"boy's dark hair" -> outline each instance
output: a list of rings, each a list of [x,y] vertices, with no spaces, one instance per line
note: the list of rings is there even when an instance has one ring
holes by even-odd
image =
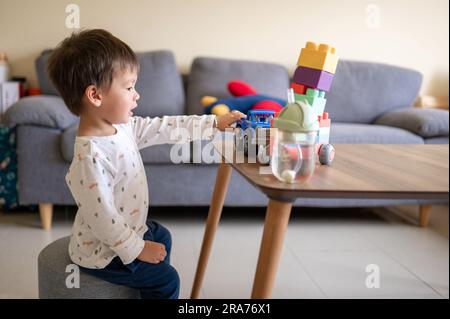
[[[80,115],[81,100],[84,94],[86,88],[90,85],[94,85],[108,90],[111,86],[114,75],[117,70],[129,69],[138,71],[139,67],[138,61],[136,55],[126,43],[115,37],[108,31],[100,29],[93,29],[74,33],[70,36],[62,41],[52,53],[48,61],[48,72],[51,80],[54,84],[71,112],[76,115]]]

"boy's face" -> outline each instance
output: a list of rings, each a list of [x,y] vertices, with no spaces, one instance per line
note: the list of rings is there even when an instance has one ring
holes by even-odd
[[[131,110],[137,107],[137,101],[140,97],[134,87],[137,80],[137,72],[130,70],[122,71],[124,70],[118,70],[113,79],[110,89],[102,92],[102,101],[99,110],[102,114],[102,118],[113,124],[127,123],[133,114]]]

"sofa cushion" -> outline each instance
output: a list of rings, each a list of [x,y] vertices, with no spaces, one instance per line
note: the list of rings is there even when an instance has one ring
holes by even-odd
[[[337,122],[356,123],[371,123],[382,114],[389,111],[413,105],[419,91],[422,79],[422,75],[416,71],[399,67],[376,63],[348,61],[341,60],[338,64],[331,88],[330,92],[326,96],[327,100],[326,111],[329,112],[331,119]]]
[[[449,135],[449,112],[441,109],[426,109],[410,107],[408,108],[402,109],[386,113],[376,120],[375,124],[380,125],[384,125],[406,129],[421,136],[426,138],[431,137]]]
[[[64,129],[72,125],[78,121],[78,117],[71,113],[66,106],[61,97],[57,96],[43,95],[35,96],[24,97],[12,105],[2,117],[2,122],[11,127],[18,125],[31,124],[31,125],[52,127],[55,128]]]
[[[140,64],[140,71],[136,85],[136,89],[140,95],[140,99],[134,113],[140,116],[147,116],[176,115],[184,114],[185,96],[181,76],[178,72],[174,56],[172,52],[168,51],[150,51],[136,54]],[[40,87],[43,94],[56,95],[60,95],[50,80],[47,71],[47,62],[52,50],[46,50],[36,59],[36,69]]]
[[[330,133],[330,144],[345,144],[349,143],[362,144],[423,144],[424,140],[420,137],[408,131],[402,129],[376,125],[358,124],[336,123],[332,123]]]
[[[47,62],[49,57],[52,52],[51,48],[43,51],[40,55],[35,61],[35,66],[38,80],[41,92],[46,95],[60,95],[56,88],[51,81],[48,74],[47,69]]]
[[[220,98],[230,97],[227,87],[227,83],[231,80],[240,80],[248,82],[260,94],[268,95],[284,99],[287,99],[286,91],[289,86],[289,76],[287,71],[283,66],[269,63],[213,58],[207,58],[201,57],[195,59],[192,64],[188,80],[187,91],[187,110],[188,114],[203,114],[204,108],[200,102],[201,98],[206,95],[213,96]]]
[[[144,164],[163,164],[172,163],[170,156],[170,152],[172,145],[168,144],[163,144],[161,145],[155,145],[141,150],[141,154]],[[77,133],[78,127],[78,123],[63,131],[61,135],[61,152],[63,157],[66,162],[70,163],[73,159],[75,138]],[[190,154],[187,154],[186,161],[190,161]]]
[[[134,113],[139,116],[148,116],[152,117],[166,115],[179,115],[185,113],[185,96],[181,76],[178,72],[174,56],[170,51],[152,51],[154,52],[137,53],[140,65],[140,71],[136,85],[136,89],[140,95],[138,103],[138,108],[136,108]]]

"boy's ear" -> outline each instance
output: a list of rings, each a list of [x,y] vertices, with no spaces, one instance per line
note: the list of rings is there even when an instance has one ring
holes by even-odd
[[[88,99],[91,103],[97,107],[100,107],[102,103],[102,96],[100,92],[96,86],[94,85],[89,85],[85,90],[85,94]]]

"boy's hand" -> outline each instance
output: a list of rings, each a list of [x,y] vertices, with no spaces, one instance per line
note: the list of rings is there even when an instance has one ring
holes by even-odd
[[[230,125],[235,122],[242,118],[246,118],[246,115],[236,110],[234,110],[230,112],[230,113],[216,117],[217,121],[217,126],[216,126],[220,131],[224,131],[226,128],[230,128],[231,126]]]
[[[145,241],[145,245],[143,249],[136,259],[138,259],[142,261],[154,264],[156,264],[164,260],[167,254],[166,250],[164,245],[160,243],[151,241]]]

